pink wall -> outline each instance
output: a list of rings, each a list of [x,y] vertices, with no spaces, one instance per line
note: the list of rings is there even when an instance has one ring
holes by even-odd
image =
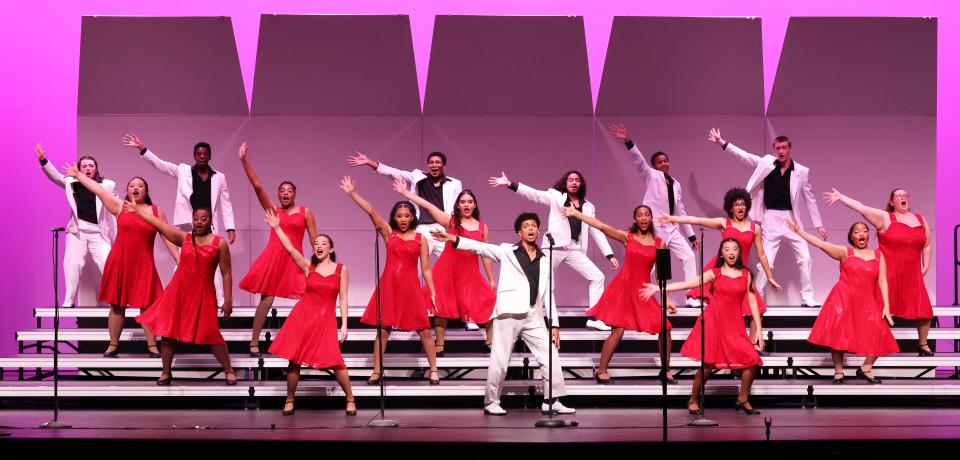
[[[0,276],[8,312],[0,326],[0,351],[12,351],[13,331],[31,327],[30,307],[49,303],[49,228],[63,223],[66,214],[61,191],[47,184],[39,172],[31,150],[35,141],[43,140],[50,156],[58,162],[76,154],[78,142],[77,104],[81,17],[85,15],[228,16],[232,19],[246,99],[251,101],[256,57],[260,13],[313,14],[410,14],[412,40],[421,102],[425,91],[435,15],[456,14],[497,15],[583,15],[591,95],[596,103],[613,16],[754,16],[762,18],[764,99],[769,100],[789,16],[938,16],[937,139],[940,146],[936,156],[937,238],[937,296],[941,304],[952,301],[952,227],[960,221],[960,181],[956,181],[960,160],[957,143],[945,141],[960,121],[960,98],[953,82],[960,81],[960,26],[960,12],[948,1],[819,2],[802,5],[753,0],[717,2],[691,0],[678,2],[631,2],[531,1],[527,2],[489,1],[478,5],[414,0],[369,3],[276,1],[266,4],[251,1],[163,2],[132,4],[120,1],[58,2],[41,1],[9,4],[0,29],[0,60],[6,66],[0,77],[5,110],[0,115],[0,138],[8,150],[7,165],[15,171],[2,186],[7,197],[29,190],[25,206],[11,208],[14,219],[0,231],[5,241],[11,242]],[[385,140],[367,139],[358,147],[372,149],[383,148]],[[232,188],[244,187],[240,173],[232,172]],[[416,166],[417,162],[410,158],[405,166]],[[334,149],[352,148],[343,142]],[[220,149],[228,155],[233,147]],[[448,137],[450,145],[460,141]],[[135,54],[124,59],[139,59]]]

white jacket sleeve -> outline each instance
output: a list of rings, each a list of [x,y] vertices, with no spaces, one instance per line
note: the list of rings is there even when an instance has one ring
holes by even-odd
[[[44,165],[41,168],[45,175],[54,183],[62,188],[66,187],[65,177],[53,166],[51,161],[48,159]]]
[[[756,155],[746,151],[733,144],[728,142],[724,150],[731,153],[743,162],[752,167],[756,167],[760,162],[761,156]]]
[[[178,176],[178,168],[176,164],[162,160],[151,151],[147,150],[142,156],[149,164],[159,171],[172,177],[177,178]]]
[[[809,172],[806,177],[802,180],[800,185],[802,194],[809,212],[814,228],[819,228],[823,226],[816,199],[809,181]]]
[[[223,176],[223,185],[220,190],[219,202],[221,210],[224,226],[224,230],[236,230],[231,200],[225,176]]]
[[[516,193],[521,196],[529,200],[542,204],[550,206],[553,203],[549,191],[538,190],[517,181],[517,188]]]
[[[503,255],[503,250],[500,246],[492,244],[480,242],[469,238],[459,237],[456,247],[457,249],[471,252],[477,254],[495,261],[500,262]]]
[[[596,242],[598,248],[605,257],[613,255],[613,252],[605,234],[598,229],[583,223],[582,225],[586,226],[591,236]],[[595,218],[596,212],[594,208],[589,215]]]
[[[379,164],[375,171],[379,174],[384,175],[390,176],[395,178],[399,178],[404,180],[411,186],[413,186],[414,179],[414,175],[412,171],[405,171],[394,168],[387,165],[380,161]]]
[[[678,189],[675,199],[676,199],[676,212],[678,216],[687,216],[687,214],[684,207],[680,189]],[[688,239],[695,235],[693,228],[690,224],[681,224],[680,227],[681,231]]]
[[[634,144],[628,151],[631,157],[642,177],[643,177],[648,181],[655,170],[646,160],[639,148]]]

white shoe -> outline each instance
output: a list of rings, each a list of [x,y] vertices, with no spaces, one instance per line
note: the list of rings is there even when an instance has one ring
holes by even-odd
[[[552,409],[554,414],[572,414],[576,413],[576,409],[565,407],[558,399],[552,404],[552,408],[547,406],[549,404],[543,403],[541,407],[541,413],[545,415]]]
[[[75,306],[72,304],[65,304],[60,307],[62,308],[72,308]]]
[[[814,300],[809,300],[811,301],[802,301],[801,303],[801,307],[804,308],[819,308],[821,305]]]
[[[498,402],[492,402],[485,406],[484,411],[485,415],[501,416],[505,416],[507,413],[499,404]]]
[[[467,322],[465,328],[466,326],[466,330],[473,331],[479,330],[480,329],[478,325],[475,323],[471,322]]]
[[[699,308],[701,305],[701,300],[699,299],[691,298],[687,298],[685,304],[686,306]],[[706,306],[708,302],[703,302],[703,305]]]
[[[603,322],[599,320],[593,319],[586,322],[586,327],[589,328],[601,331],[610,331],[611,327],[607,325]]]

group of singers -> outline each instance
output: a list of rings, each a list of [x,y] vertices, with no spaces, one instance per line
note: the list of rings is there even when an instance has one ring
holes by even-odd
[[[622,125],[611,125],[608,132],[623,142],[647,188],[628,229],[618,229],[598,219],[595,205],[586,199],[587,185],[580,171],[568,171],[544,191],[501,175],[488,182],[548,208],[545,233],[538,213],[522,212],[513,223],[519,240],[491,245],[476,194],[445,173],[447,159],[441,151],[429,154],[425,170],[402,171],[356,152],[345,159],[349,166],[366,166],[393,179],[393,188],[401,197],[385,217],[360,195],[355,179],[345,176],[339,187],[364,211],[386,243],[387,262],[360,322],[381,327],[374,341],[374,358],[384,353],[391,330],[418,332],[429,363],[429,384],[441,383],[435,359],[444,352],[445,331],[450,319],[462,319],[470,330],[483,325],[490,358],[483,412],[501,416],[500,392],[516,340],[521,337],[537,359],[553,398],[542,402],[543,412],[574,413],[558,399],[566,394],[559,355],[560,331],[549,277],[560,263],[568,265],[589,284],[588,328],[609,330],[594,377],[600,385],[613,382],[607,368],[626,329],[657,335],[660,348],[668,350],[660,377],[677,384],[670,370],[671,324],[662,329],[658,286],[650,283],[658,248],[668,248],[683,264],[684,281],[666,284],[666,291],[686,291],[688,305],[708,304],[681,349],[681,354],[704,363],[704,373],[697,372],[687,410],[699,414],[699,384],[715,369],[741,370],[741,388],[734,407],[748,414],[760,413],[749,402],[750,386],[765,354],[762,325],[765,285],[780,290],[772,269],[782,242],[790,248],[800,269],[802,303],[815,307],[808,243],[840,262],[840,278],[824,302],[808,340],[832,350],[836,384],[844,383],[843,353],[866,357],[855,376],[872,384],[880,383],[871,370],[876,358],[900,351],[889,327],[896,316],[917,321],[920,356],[934,355],[926,340],[934,312],[922,278],[930,266],[932,240],[922,215],[911,212],[908,193],[900,188],[892,190],[885,209],[871,208],[835,190],[822,195],[828,205],[839,201],[865,218],[849,227],[846,246],[827,242],[807,168],[791,158],[791,140],[782,135],[773,140],[773,155],[756,156],[723,139],[719,130],[710,129],[707,139],[754,169],[745,188],[731,188],[723,198],[724,217],[692,217],[684,209],[680,184],[671,174],[669,155],[657,151],[647,161]],[[192,164],[162,161],[135,135],[125,135],[122,143],[137,150],[150,165],[178,181],[173,223],[151,200],[146,180],[132,177],[121,200],[113,181],[102,178],[95,158],[86,155],[58,171],[47,159],[40,143],[35,149],[43,172],[65,190],[72,214],[67,230],[64,269],[66,288],[64,306],[73,306],[81,270],[88,252],[103,274],[98,299],[112,306],[108,318],[110,342],[103,356],[116,358],[126,308],[138,309],[150,356],[162,358],[163,368],[157,385],[170,385],[172,360],[178,343],[209,344],[231,386],[238,382],[217,322],[219,305],[225,319],[232,313],[232,274],[230,247],[237,237],[225,174],[210,168],[211,146],[203,141],[194,146]],[[238,156],[272,230],[268,243],[239,283],[240,288],[260,295],[249,346],[250,355],[259,356],[260,333],[275,296],[298,299],[268,352],[288,360],[285,415],[294,414],[294,399],[301,367],[331,369],[346,395],[346,414],[357,414],[340,344],[347,339],[348,268],[337,261],[332,237],[319,233],[312,210],[296,204],[297,186],[288,180],[279,184],[275,201],[257,177],[243,143]],[[690,225],[722,230],[720,246],[704,272],[698,275],[693,255],[700,245]],[[158,232],[178,266],[169,284],[163,288],[154,263],[153,246]],[[601,270],[586,256],[591,239],[619,273],[607,287]],[[626,247],[622,268],[609,245],[608,236]],[[808,234],[801,226],[801,208],[805,208],[819,235]],[[758,254],[757,277],[746,265],[752,246]],[[377,358],[368,384],[378,384],[384,375]],[[301,250],[305,232],[315,252],[307,258]],[[879,250],[868,248],[871,224],[879,240]],[[552,325],[544,322],[544,309],[551,308]],[[553,247],[552,265],[541,248]],[[227,240],[221,237],[217,223],[222,220]],[[499,277],[495,279],[492,264],[500,263]],[[752,317],[748,335],[743,316]],[[339,302],[341,322],[338,329],[336,311]]]

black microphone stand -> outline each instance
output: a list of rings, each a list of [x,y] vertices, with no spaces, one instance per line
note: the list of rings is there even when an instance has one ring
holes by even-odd
[[[706,380],[705,369],[705,336],[704,299],[704,285],[703,276],[704,270],[703,231],[703,227],[700,227],[700,239],[701,243],[699,260],[701,276],[700,279],[700,314],[699,318],[701,329],[701,359],[699,372],[701,376],[698,403],[700,410],[700,417],[688,423],[688,426],[700,427],[709,426],[719,426],[718,422],[704,417],[705,411],[704,405],[705,397],[705,384]]]
[[[51,229],[53,236],[53,296],[55,312],[54,321],[54,332],[53,350],[54,358],[53,363],[54,391],[54,416],[52,420],[42,424],[39,428],[49,429],[72,428],[72,425],[59,421],[60,404],[58,387],[59,385],[59,370],[58,366],[59,346],[59,313],[60,305],[57,301],[58,289],[58,269],[57,258],[59,251],[59,233],[64,230],[61,226]]]
[[[554,299],[553,292],[553,259],[554,241],[551,235],[545,234],[549,244],[548,253],[548,259],[550,270],[548,276],[548,306],[546,314],[547,319],[548,339],[548,387],[546,392],[548,404],[548,417],[545,419],[540,419],[535,422],[535,427],[557,428],[558,427],[575,426],[576,422],[571,423],[565,420],[553,418],[554,413],[553,406],[554,405],[552,388],[554,383],[553,378],[552,366],[553,358],[553,340],[552,335]]]
[[[661,317],[660,348],[661,369],[660,376],[662,391],[662,442],[668,442],[668,426],[667,422],[668,414],[667,387],[667,373],[669,369],[666,365],[670,351],[667,347],[666,335],[667,331],[666,327],[667,321],[667,282],[672,276],[670,262],[669,249],[659,249],[658,247],[656,261],[658,285],[660,290],[662,311]]]
[[[385,419],[385,369],[383,363],[383,351],[382,336],[381,331],[383,330],[381,306],[380,275],[380,267],[379,244],[380,233],[375,228],[375,239],[374,243],[375,257],[375,278],[377,298],[377,327],[375,339],[375,346],[377,349],[378,363],[381,373],[379,382],[380,396],[380,410],[377,418],[375,418],[368,423],[369,427],[391,428],[400,426],[396,420]]]

